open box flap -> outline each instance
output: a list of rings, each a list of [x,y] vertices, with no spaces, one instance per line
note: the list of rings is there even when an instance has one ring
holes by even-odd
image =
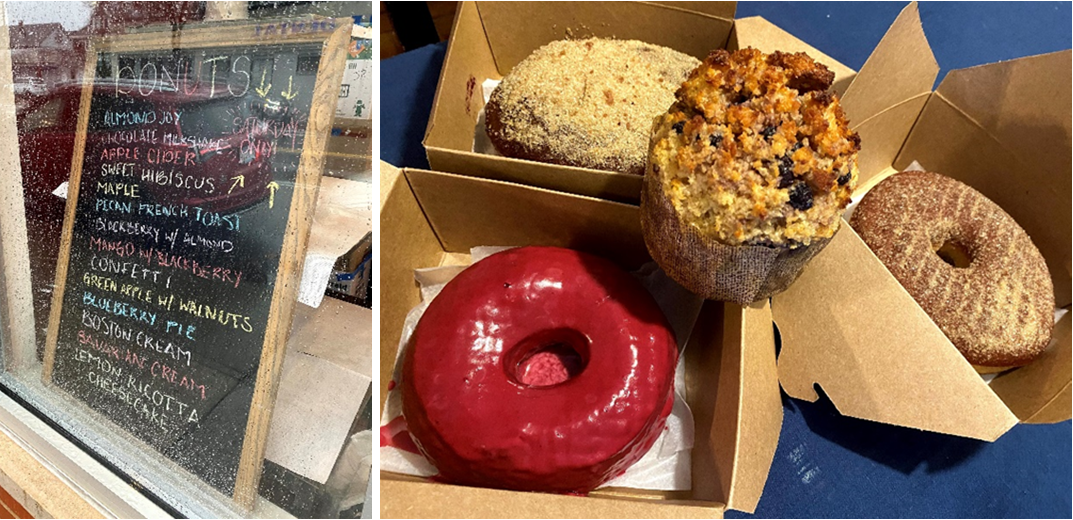
[[[789,396],[809,401],[819,399],[813,385],[818,385],[843,415],[989,441],[993,441],[1019,421],[855,233],[846,222],[825,249],[813,259],[797,281],[787,291],[772,298],[772,313],[783,340],[778,365],[780,383]],[[837,273],[837,283],[832,283],[832,273]]]
[[[841,103],[853,129],[860,134],[862,146],[858,159],[860,173],[858,187],[862,188],[870,185],[870,181],[891,165],[930,95],[939,68],[922,29],[917,3],[911,3],[903,9],[846,91]]]
[[[746,307],[727,304],[723,329],[729,331],[736,328],[738,333],[724,335],[724,352],[732,348],[740,349],[738,366],[740,398],[736,400],[738,421],[735,455],[738,459],[732,466],[734,471],[727,497],[727,508],[750,513],[754,512],[763,491],[776,450],[783,420],[783,410],[779,388],[771,310],[768,301]],[[726,343],[736,339],[735,345]]]
[[[854,193],[855,198],[865,192],[893,172],[892,164],[905,142],[906,135],[910,132],[932,94],[925,93],[897,105],[859,124],[851,120],[851,127],[860,136],[862,148],[858,155],[859,177]]]
[[[1071,360],[1071,315],[1067,312],[1055,327],[1053,335],[1055,342],[1041,358],[1022,368],[999,375],[991,382],[991,389],[999,395],[1010,409],[1024,422],[1045,423],[1060,422],[1071,418],[1070,395],[1071,374],[1073,367]]]
[[[442,67],[430,116],[423,143],[425,147],[449,148],[469,150],[472,146],[474,129],[484,103],[479,82],[490,77],[499,77],[489,45],[485,37],[480,17],[474,2],[460,2],[452,30],[444,63]]]
[[[1073,403],[1073,399],[1071,399],[1071,382],[1067,382],[1065,387],[1046,404],[1035,413],[1022,422],[1032,424],[1051,424],[1070,420],[1070,410]]]
[[[637,40],[674,49],[701,59],[711,50],[724,46],[733,25],[732,18],[718,17],[694,11],[687,11],[654,3],[636,2],[581,2],[565,5],[552,2],[478,2],[477,7],[500,75],[506,75],[514,66],[541,46],[556,40],[596,37],[626,40]]]
[[[411,287],[415,285],[413,274],[415,269],[434,265],[438,262],[442,249],[408,183],[404,173],[382,161],[381,166],[381,189],[389,193],[383,200],[380,216],[380,234],[393,239],[379,241],[378,246],[380,257],[380,287]],[[388,386],[393,377],[398,342],[407,313],[420,302],[419,291],[389,291],[380,293],[380,369],[379,373],[380,389],[380,409],[382,410],[388,394]]]
[[[380,193],[380,203],[379,210],[382,211],[389,194],[401,174],[401,170],[394,166],[384,161],[380,161],[379,165]]]
[[[693,451],[693,494],[696,499],[726,502],[727,508],[753,513],[763,491],[778,442],[783,416],[774,355],[774,339],[770,310],[766,302],[749,307],[707,300],[702,308],[686,349],[686,389],[696,428],[696,438],[708,441],[695,443]]]
[[[1026,162],[1056,172],[1070,172],[1070,156],[1071,102],[1071,81],[1073,50],[1056,52],[950,71],[935,91]],[[1060,175],[1069,187],[1069,175]],[[1039,153],[1040,150],[1053,150],[1055,153]]]
[[[790,52],[805,52],[816,61],[826,66],[835,73],[834,90],[841,95],[852,81],[856,74],[852,68],[848,67],[763,18],[758,16],[739,19],[735,21],[735,26],[727,45],[727,50],[735,50],[748,47],[754,48],[766,53],[771,53],[775,51]]]
[[[847,116],[858,125],[880,113],[922,94],[929,93],[940,70],[924,34],[920,19],[918,6],[915,2],[907,5],[895,20],[846,91],[842,103]]]
[[[638,175],[559,165],[440,147],[427,144],[426,151],[429,161],[437,170],[463,172],[467,175],[511,182],[543,188],[553,189],[567,186],[573,192],[608,200],[637,203],[643,177]]]
[[[698,503],[680,503],[664,500],[659,501],[616,496],[612,497],[594,496],[585,497],[542,493],[522,493],[492,489],[429,483],[410,478],[394,476],[380,480],[381,495],[397,498],[381,501],[380,518],[443,518],[445,513],[462,518],[644,518],[721,518],[723,510],[719,505],[702,505]],[[412,500],[397,499],[411,496]]]
[[[639,207],[504,182],[438,172],[407,169],[407,177],[421,205],[446,251],[465,252],[474,247],[493,245],[524,246],[538,244],[576,249],[611,259],[624,268],[633,269],[649,260],[640,230]],[[570,204],[563,204],[564,197],[572,199]]]
[[[985,134],[972,145],[978,148],[998,146],[1015,160],[1001,163],[989,162],[969,171],[939,172],[952,176],[973,186],[1000,205],[1024,227],[1047,260],[1055,285],[1056,305],[1061,308],[1070,304],[1073,281],[1071,274],[1071,227],[1055,224],[1073,221],[1073,207],[1069,203],[1073,157],[1071,149],[1071,100],[1073,96],[1071,60],[1073,52],[1068,50],[951,71],[937,89],[936,93]]]
[[[679,9],[705,14],[732,21],[735,17],[737,2],[711,1],[659,1],[654,3]]]

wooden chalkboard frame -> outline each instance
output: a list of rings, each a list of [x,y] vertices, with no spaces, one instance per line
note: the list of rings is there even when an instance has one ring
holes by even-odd
[[[262,46],[292,43],[323,43],[305,135],[275,281],[255,385],[238,467],[233,496],[240,506],[251,510],[255,502],[262,471],[267,438],[287,341],[291,327],[306,250],[338,94],[353,22],[349,18],[331,19],[301,20],[301,27],[325,27],[324,22],[334,22],[334,29],[293,32],[297,24],[279,20],[249,21],[202,26],[163,33],[153,32],[104,37],[92,40],[87,52],[66,207],[44,355],[43,381],[51,385],[59,333],[62,308],[78,200],[98,52],[136,52],[183,48],[192,49],[219,46]]]

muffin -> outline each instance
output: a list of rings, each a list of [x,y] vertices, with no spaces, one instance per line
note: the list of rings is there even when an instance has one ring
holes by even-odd
[[[644,173],[647,158],[649,133],[653,118],[664,112],[675,101],[674,92],[700,62],[692,57],[667,48],[636,40],[593,39],[556,41],[541,47],[513,68],[493,92],[486,107],[486,132],[495,149],[504,156],[556,164],[640,175]]]
[[[856,185],[859,136],[851,130],[835,93],[828,92],[835,75],[803,53],[765,53],[749,48],[732,52],[718,50],[711,53],[676,92],[676,101],[652,126],[649,161],[642,196],[642,222],[650,252],[667,273],[688,288],[705,297],[747,303],[784,290],[796,278],[804,264],[821,249],[839,228],[841,216]]]

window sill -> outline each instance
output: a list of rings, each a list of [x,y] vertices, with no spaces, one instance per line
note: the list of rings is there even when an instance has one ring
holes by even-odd
[[[166,513],[74,445],[6,395],[0,394],[0,484],[36,518],[156,518],[169,517]]]

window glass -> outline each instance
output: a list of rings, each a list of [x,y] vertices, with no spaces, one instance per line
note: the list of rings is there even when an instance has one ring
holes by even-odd
[[[0,102],[11,122],[0,130],[10,161],[0,157],[0,189],[23,195],[0,209],[0,325],[0,388],[168,511],[181,516],[351,518],[363,514],[371,451],[371,93],[369,67],[370,28],[371,2],[86,2],[0,2],[0,92],[11,92],[13,103]]]
[[[22,130],[26,132],[34,132],[51,130],[54,131],[59,128],[62,122],[60,117],[64,106],[64,100],[57,98],[50,98],[40,103],[35,107],[31,109],[27,109],[24,113],[21,123]]]

